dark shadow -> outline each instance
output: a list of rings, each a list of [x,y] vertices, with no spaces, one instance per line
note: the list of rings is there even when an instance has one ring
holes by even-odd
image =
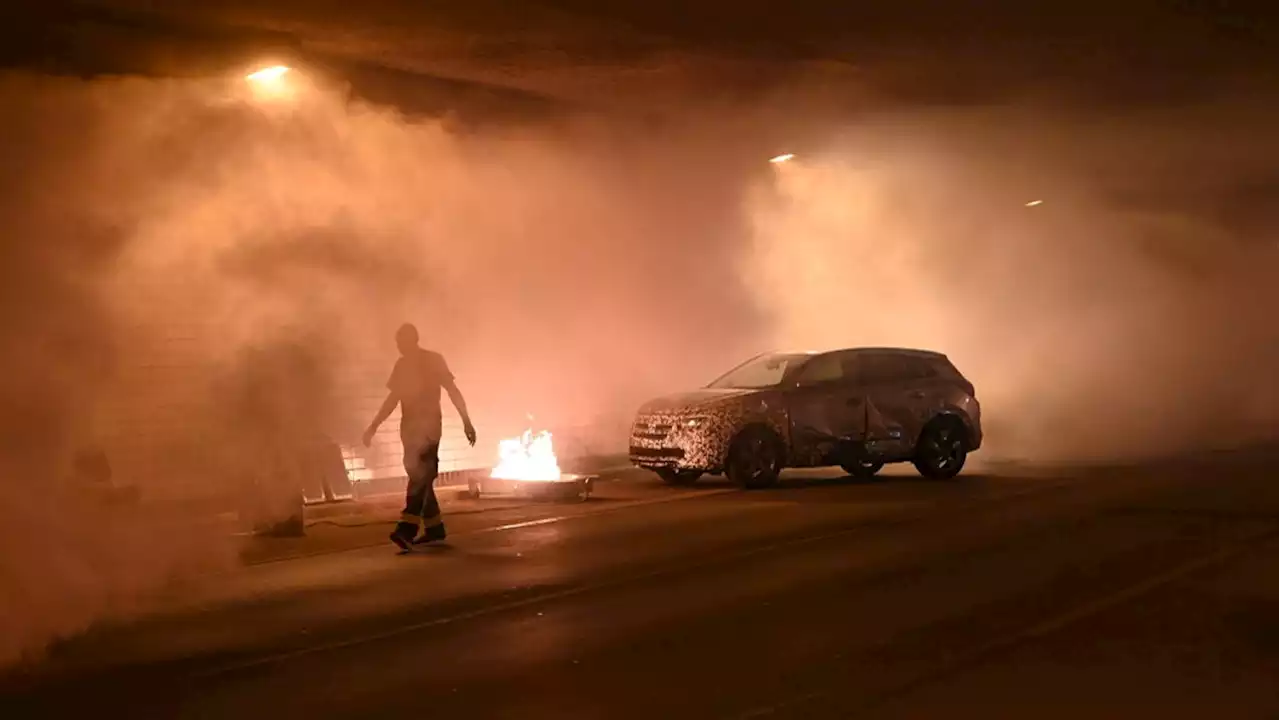
[[[1032,478],[1067,479],[1110,474],[1202,472],[1209,469],[1232,469],[1237,470],[1271,468],[1280,454],[1280,443],[1273,440],[1231,448],[1213,449],[1195,449],[1137,458],[1072,462],[1037,463],[1028,461],[983,461],[981,457],[973,464],[982,466],[981,471],[962,473],[956,480],[979,476],[1007,478]],[[917,477],[922,482],[955,482],[951,481],[933,481]],[[909,477],[898,477],[893,480],[913,479]]]
[[[269,628],[313,603],[341,603],[378,589],[367,586],[304,590],[281,596],[263,597],[222,605],[208,612],[148,617],[120,623],[102,623],[82,634],[54,643],[41,662],[0,669],[0,697],[5,697],[5,707],[40,708],[40,712],[19,717],[62,717],[66,713],[53,710],[80,706],[63,700],[91,693],[97,707],[114,699],[129,707],[137,706],[136,688],[143,685],[152,688],[145,699],[153,717],[176,717],[181,696],[191,692],[191,676],[209,672],[229,676],[256,671],[250,664],[236,670],[236,666],[270,656],[371,634],[387,628],[413,625],[485,607],[500,606],[564,589],[563,585],[533,585],[512,589],[463,594],[432,605],[425,611],[420,606],[404,606],[320,628],[303,636],[264,632],[258,641],[237,645],[236,649],[212,649],[192,655],[159,659],[128,658],[131,636],[137,632],[175,634],[206,631],[211,622]]]
[[[855,502],[869,500],[916,499],[922,491],[941,495],[957,491],[966,492],[994,484],[1045,483],[1089,479],[1104,479],[1110,476],[1188,478],[1212,473],[1251,472],[1274,472],[1275,459],[1280,452],[1280,444],[1269,442],[1222,450],[1198,450],[1130,460],[1046,464],[974,462],[980,469],[967,470],[951,480],[934,480],[918,475],[907,462],[890,465],[893,474],[880,473],[871,477],[859,477],[843,474],[820,477],[789,477],[786,470],[777,485],[757,490],[747,490],[734,498],[757,497],[777,500],[783,494],[788,500],[803,501],[808,491],[813,502]],[[722,476],[705,476],[689,487],[696,489],[733,488],[738,487]],[[846,488],[860,491],[833,495],[837,490]],[[662,484],[655,476],[653,483]]]
[[[984,472],[995,477],[1016,477],[1021,476],[1062,480],[1121,475],[1130,476],[1160,476],[1181,477],[1219,471],[1243,472],[1258,471],[1273,472],[1280,444],[1273,440],[1230,448],[1214,449],[1194,449],[1128,459],[1044,463],[1020,462],[989,463]]]
[[[714,476],[708,475],[700,478],[694,483],[690,485],[680,486],[668,486],[673,490],[693,490],[714,489],[737,488],[735,484],[723,475]],[[661,480],[655,477],[653,483],[658,486],[667,486]]]
[[[457,547],[446,541],[447,542],[435,542],[412,546],[414,547],[405,554],[416,555],[429,555],[452,554],[457,550]]]
[[[1237,645],[1259,659],[1274,658],[1275,650],[1275,640],[1280,629],[1276,615],[1274,597],[1270,598],[1254,597],[1239,603],[1239,607],[1230,612],[1224,619],[1225,628]]]
[[[877,486],[906,483],[935,485],[947,483],[965,482],[982,475],[963,474],[951,480],[943,481],[927,479],[917,474],[903,475],[891,475],[877,474],[869,477],[848,475],[818,478],[789,478],[784,475],[773,489],[784,489],[810,487]]]

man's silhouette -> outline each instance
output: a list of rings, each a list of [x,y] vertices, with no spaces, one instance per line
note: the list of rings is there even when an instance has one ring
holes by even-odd
[[[416,328],[407,322],[396,332],[396,341],[401,357],[396,363],[387,384],[389,394],[364,434],[363,440],[366,447],[370,445],[379,425],[392,413],[398,404],[401,408],[401,436],[404,452],[404,464],[408,477],[405,506],[399,522],[389,538],[403,550],[408,550],[410,545],[444,539],[446,534],[433,484],[438,474],[438,451],[442,433],[441,388],[445,389],[462,419],[467,440],[474,447],[476,435],[462,395],[442,355],[419,347],[419,336]],[[419,525],[424,532],[415,539]]]

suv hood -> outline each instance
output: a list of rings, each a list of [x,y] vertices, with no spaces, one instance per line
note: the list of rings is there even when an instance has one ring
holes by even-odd
[[[744,398],[762,391],[753,389],[719,389],[705,388],[699,390],[674,394],[660,397],[645,403],[639,410],[643,413],[676,413],[708,408],[736,398]]]

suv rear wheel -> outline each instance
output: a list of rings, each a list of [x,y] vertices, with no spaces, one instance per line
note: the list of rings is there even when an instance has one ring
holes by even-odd
[[[931,421],[923,431],[917,446],[913,463],[920,474],[926,478],[941,480],[954,478],[964,466],[967,454],[966,432],[964,426],[957,418],[950,416],[942,416]]]
[[[686,486],[694,484],[700,477],[702,473],[698,471],[693,471],[687,470],[679,471],[671,469],[661,469],[656,472],[665,484],[676,486]]]
[[[726,465],[726,474],[731,481],[746,488],[755,489],[771,486],[777,482],[783,461],[781,440],[774,431],[762,426],[750,426],[741,432],[731,446]]]

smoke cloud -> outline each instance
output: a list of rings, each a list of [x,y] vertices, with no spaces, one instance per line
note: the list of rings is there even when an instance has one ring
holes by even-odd
[[[89,82],[11,75],[0,79],[5,169],[0,214],[8,228],[0,303],[1,466],[8,498],[0,507],[0,656],[13,658],[120,610],[164,585],[235,562],[236,543],[214,510],[234,511],[248,486],[297,473],[277,448],[332,441],[353,445],[380,399],[399,323],[416,322],[427,346],[445,353],[478,420],[482,450],[520,429],[528,412],[591,448],[622,449],[628,414],[648,396],[704,383],[735,362],[770,346],[916,345],[946,351],[978,386],[991,441],[987,453],[1042,458],[1120,455],[1275,429],[1274,168],[1255,160],[1232,109],[1173,119],[1141,115],[1105,121],[1005,109],[868,117],[853,125],[741,107],[690,107],[663,124],[594,118],[462,133],[313,86],[282,104],[242,97],[218,83],[121,79]],[[1239,227],[1168,196],[1227,197],[1259,177],[1272,185],[1268,225]],[[117,481],[139,489],[139,502],[116,506],[66,480],[74,453],[95,444],[109,451]],[[803,140],[794,163],[772,167],[778,136]],[[1235,142],[1208,140],[1203,130],[1235,124]],[[1153,188],[1154,204],[1118,200]]]
[[[1059,108],[989,107],[947,112],[872,115],[809,156],[781,165],[772,181],[756,188],[750,204],[754,244],[745,264],[782,344],[804,347],[880,345],[932,348],[946,352],[977,386],[988,434],[987,455],[1043,461],[1119,459],[1275,437],[1276,423],[1276,318],[1275,171],[1265,147],[1276,147],[1266,116],[1227,98],[1196,107],[1083,115]]]
[[[233,564],[236,546],[217,511],[253,513],[250,488],[296,478],[301,468],[281,449],[337,441],[353,447],[381,398],[394,352],[392,333],[402,321],[416,322],[427,346],[445,353],[482,431],[481,463],[534,412],[543,426],[578,428],[578,446],[617,448],[622,418],[649,394],[702,382],[760,342],[754,300],[736,279],[742,235],[734,147],[680,139],[680,130],[650,132],[571,119],[551,126],[461,134],[314,86],[281,102],[238,95],[221,84],[124,79],[90,82],[9,75],[0,81],[8,173],[3,212],[9,232],[3,289],[3,474],[14,499],[0,510],[4,587],[16,589],[2,609],[5,657],[23,653],[200,568]],[[117,508],[68,479],[76,452],[105,447],[119,483],[139,490],[141,501]]]

